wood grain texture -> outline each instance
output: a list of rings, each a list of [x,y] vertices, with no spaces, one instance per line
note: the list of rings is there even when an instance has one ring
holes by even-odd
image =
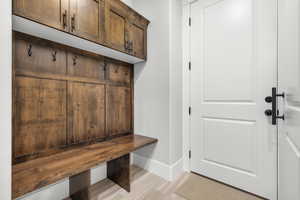
[[[106,137],[105,124],[105,86],[103,85],[91,84],[72,82],[68,84],[68,112],[69,128],[68,132],[69,140],[69,144],[75,144],[92,141],[97,139],[101,139]]]
[[[45,1],[37,0],[13,0],[13,13],[41,23],[59,29],[64,30],[63,24],[62,21],[62,16],[65,11],[68,11],[68,8],[69,0],[49,0]]]
[[[100,42],[103,35],[104,30],[102,29],[101,28],[101,22],[104,22],[103,15],[99,14],[104,12],[104,8],[102,4],[103,4],[103,1],[97,0],[70,0],[70,25],[71,25],[70,29],[71,33],[75,34],[82,37],[96,42]]]
[[[107,132],[109,136],[114,136],[126,133],[128,133],[132,132],[132,99],[131,92],[130,88],[114,86],[108,86],[107,89],[107,104],[106,108],[107,118],[106,123],[107,121]]]
[[[16,69],[33,72],[45,73],[60,74],[66,74],[66,51],[53,43],[43,42],[39,40],[31,39],[27,38],[22,34],[15,34],[15,61]]]
[[[54,148],[59,148],[66,145],[66,81],[52,81],[40,79],[21,77],[17,77],[15,83],[15,93],[16,97],[14,99],[16,113],[15,126],[14,148],[15,158],[25,156],[29,156],[32,154],[36,154]]]
[[[13,198],[16,198],[40,188],[53,183],[64,178],[78,174],[87,170],[103,162],[109,161],[123,156],[140,148],[147,145],[152,144],[158,141],[155,139],[137,135],[130,135],[128,136],[120,137],[109,141],[77,148],[46,157],[37,159],[19,164],[13,166],[12,174],[13,184]]]
[[[127,154],[119,158],[107,162],[107,177],[114,182],[120,186],[128,192],[130,192],[130,154]]]
[[[70,51],[68,51],[68,65],[67,69],[68,71],[68,75],[78,77],[82,77],[89,78],[97,80],[104,80],[105,71],[105,67],[104,58],[100,56],[91,56],[85,55],[80,52]]]
[[[106,65],[107,67],[107,79],[110,81],[117,83],[123,84],[128,86],[131,82],[132,76],[133,71],[131,65],[129,65],[126,63],[124,63],[117,61],[106,59],[107,63]]]

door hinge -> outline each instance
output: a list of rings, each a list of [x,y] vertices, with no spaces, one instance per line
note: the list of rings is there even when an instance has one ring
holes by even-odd
[[[189,115],[191,115],[191,111],[192,111],[191,107],[189,107]]]
[[[189,62],[189,71],[191,71],[191,62]]]
[[[191,159],[191,150],[189,150],[189,159]]]
[[[191,17],[189,17],[189,26],[191,26]]]

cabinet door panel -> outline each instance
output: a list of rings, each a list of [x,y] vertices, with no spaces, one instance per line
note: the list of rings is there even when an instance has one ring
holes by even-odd
[[[145,30],[142,28],[134,24],[133,24],[130,31],[133,32],[130,34],[132,34],[131,38],[132,44],[132,50],[133,50],[132,54],[137,57],[144,59],[145,57]]]
[[[95,57],[84,55],[82,55],[75,53],[68,52],[68,74],[72,76],[82,77],[100,80],[104,80],[105,72],[104,62],[104,58],[99,56],[100,57]]]
[[[15,158],[36,154],[55,148],[58,148],[66,145],[66,108],[66,96],[66,81],[56,81],[21,77],[17,77],[15,84],[15,96],[14,100],[15,116],[14,141],[14,152]]]
[[[15,37],[15,53],[14,58],[16,69],[33,72],[43,73],[66,74],[66,51],[55,46],[40,42],[31,40],[32,41],[22,39],[22,35]]]
[[[131,83],[131,80],[132,66],[124,63],[111,61],[107,63],[108,77],[109,80],[118,83],[120,83],[128,85]]]
[[[82,143],[104,138],[106,136],[105,131],[105,89],[104,85],[78,83],[72,82],[74,83],[69,83],[69,90],[68,88],[69,96],[68,110],[69,114],[69,143],[74,144]]]
[[[109,86],[107,90],[107,108],[106,106],[107,112],[107,129],[109,136],[113,136],[132,132],[132,111],[131,92],[130,88],[123,87]]]
[[[128,10],[127,8],[121,1],[117,0],[109,0],[111,1],[107,1],[106,10],[106,39],[109,46],[115,49],[122,51],[128,51],[125,47],[125,42],[128,38],[128,35],[126,31],[127,22],[128,14]]]
[[[63,13],[67,12],[68,8],[68,0],[13,0],[13,6],[14,14],[16,14],[30,19],[49,26],[59,29],[64,29],[63,20]]]
[[[104,23],[104,1],[102,0],[71,0],[71,13],[70,18],[71,32],[77,35],[85,38],[90,40],[97,41],[99,42],[103,36],[104,31],[103,28],[102,24]]]

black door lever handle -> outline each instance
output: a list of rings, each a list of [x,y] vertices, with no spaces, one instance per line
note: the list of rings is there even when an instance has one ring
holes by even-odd
[[[277,109],[277,97],[281,97],[284,98],[285,96],[285,94],[284,93],[280,94],[277,94],[277,88],[275,87],[273,88],[272,89],[272,125],[277,125],[277,119],[280,119],[285,120],[284,115],[280,116],[279,115],[279,111]]]

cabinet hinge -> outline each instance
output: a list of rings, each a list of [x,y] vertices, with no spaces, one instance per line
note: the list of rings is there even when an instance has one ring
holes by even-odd
[[[191,71],[191,62],[189,62],[189,71]]]
[[[191,150],[189,150],[189,159],[191,159]]]
[[[191,17],[189,17],[189,26],[191,26]]]
[[[189,115],[191,115],[191,111],[192,111],[191,107],[189,107]]]

